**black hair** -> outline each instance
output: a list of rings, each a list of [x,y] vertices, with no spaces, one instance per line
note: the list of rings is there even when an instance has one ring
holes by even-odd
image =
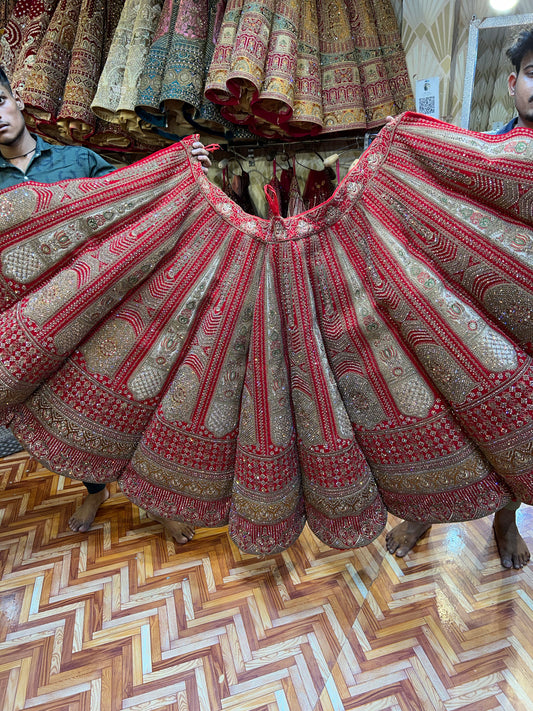
[[[0,86],[2,86],[8,90],[11,95],[12,93],[12,89],[10,83],[10,82],[4,69],[0,66]]]
[[[519,73],[522,61],[527,53],[533,51],[533,27],[522,29],[514,39],[513,44],[507,49],[506,54],[513,65],[517,74]]]

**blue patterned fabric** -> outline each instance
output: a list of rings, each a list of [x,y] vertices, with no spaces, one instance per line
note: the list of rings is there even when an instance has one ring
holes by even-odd
[[[12,434],[10,430],[4,427],[0,427],[0,458],[8,456],[15,453],[23,451],[23,448],[20,444],[16,437]]]

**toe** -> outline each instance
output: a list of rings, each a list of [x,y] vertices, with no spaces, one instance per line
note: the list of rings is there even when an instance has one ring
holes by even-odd
[[[513,568],[516,569],[520,569],[522,568],[524,564],[520,556],[519,555],[515,555],[512,559],[513,563]]]
[[[409,544],[405,544],[403,545],[399,545],[395,551],[395,555],[398,557],[403,557],[411,550],[411,546],[407,545]]]
[[[392,534],[392,532],[390,532],[386,534],[386,538],[385,540],[387,551],[392,554],[394,554],[394,553],[398,547],[399,543],[396,539]]]
[[[510,556],[504,555],[501,559],[501,563],[503,567],[508,569],[513,567],[513,562]]]
[[[192,538],[194,534],[194,530],[186,528],[180,531],[175,533],[173,536],[174,539],[178,544],[183,545],[189,542]]]
[[[194,536],[194,529],[190,528],[189,528],[183,532],[183,535],[188,539],[186,540],[191,540]]]

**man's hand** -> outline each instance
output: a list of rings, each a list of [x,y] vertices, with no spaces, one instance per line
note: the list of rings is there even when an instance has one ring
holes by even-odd
[[[202,143],[197,141],[192,144],[191,155],[198,160],[201,164],[204,174],[208,174],[208,170],[211,165],[211,161],[209,157],[209,154]]]

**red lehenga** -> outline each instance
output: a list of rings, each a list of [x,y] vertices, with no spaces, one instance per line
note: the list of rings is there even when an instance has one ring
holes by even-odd
[[[338,548],[366,545],[382,531],[388,510],[406,519],[439,522],[479,518],[503,506],[513,493],[533,503],[532,276],[533,133],[520,129],[504,136],[474,134],[416,114],[408,114],[385,128],[327,202],[295,217],[265,220],[246,214],[191,163],[185,145],[178,144],[103,178],[65,181],[52,185],[29,184],[0,193],[2,288],[0,395],[4,418],[31,453],[55,471],[88,481],[118,480],[126,495],[147,510],[199,526],[228,524],[231,537],[243,551],[264,554],[282,550],[296,540],[306,520],[319,539]]]

